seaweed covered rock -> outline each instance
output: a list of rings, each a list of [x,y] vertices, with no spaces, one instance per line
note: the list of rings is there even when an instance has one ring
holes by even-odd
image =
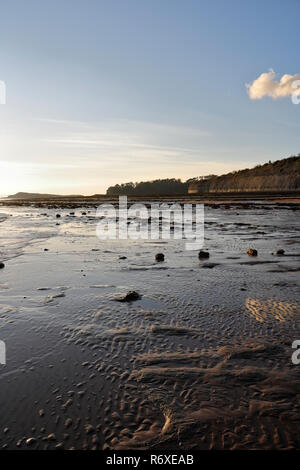
[[[117,299],[116,300],[120,302],[129,302],[139,300],[141,298],[140,294],[135,291],[129,291],[125,296]]]
[[[198,258],[201,259],[205,259],[209,258],[210,255],[209,252],[204,251],[200,250],[198,254]]]

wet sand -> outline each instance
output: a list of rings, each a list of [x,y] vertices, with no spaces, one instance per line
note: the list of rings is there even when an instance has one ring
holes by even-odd
[[[2,206],[0,212],[0,261],[4,261],[6,267],[0,271],[0,340],[6,341],[7,365],[0,365],[0,388],[1,414],[0,447],[11,449],[300,449],[300,366],[292,363],[292,342],[300,337],[300,282],[299,207],[295,202],[283,204],[260,202],[246,203],[210,201],[205,210],[205,249],[210,252],[210,260],[198,260],[197,252],[185,251],[184,240],[156,241],[100,241],[95,236],[95,208],[91,205],[35,206]],[[132,302],[115,301],[132,289],[142,297]],[[258,249],[258,256],[254,259],[246,254],[249,247]],[[165,261],[158,264],[153,257],[159,252],[164,253]],[[279,247],[285,250],[285,256],[273,255]]]

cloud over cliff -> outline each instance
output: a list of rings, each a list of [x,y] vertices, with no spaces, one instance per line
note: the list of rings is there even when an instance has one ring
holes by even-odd
[[[263,73],[256,79],[250,84],[246,84],[246,86],[250,99],[255,100],[261,99],[266,96],[276,99],[281,98],[288,97],[293,95],[298,96],[300,95],[300,74],[290,75],[285,73],[278,82],[276,79],[276,73],[271,68],[268,73]]]

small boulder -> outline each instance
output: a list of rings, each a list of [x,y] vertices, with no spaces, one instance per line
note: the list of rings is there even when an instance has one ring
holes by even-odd
[[[35,438],[31,437],[27,439],[26,438],[26,442],[25,440],[27,446],[30,446],[36,443],[37,442]]]
[[[276,255],[281,256],[279,255],[284,255],[285,251],[286,250],[280,249],[279,248],[276,252]]]
[[[258,254],[257,250],[255,249],[253,249],[249,248],[247,252],[249,256],[257,256]]]
[[[201,259],[205,259],[209,258],[210,255],[209,252],[207,252],[200,250],[198,254],[198,258]]]
[[[155,260],[159,262],[160,262],[164,261],[165,257],[163,253],[157,253],[155,256]]]
[[[56,218],[60,218],[62,216],[60,214],[56,214]]]
[[[2,262],[0,262],[0,269],[3,269],[5,266],[6,265]]]
[[[116,300],[120,302],[129,302],[138,300],[142,297],[135,291],[129,291],[124,297],[117,299]]]

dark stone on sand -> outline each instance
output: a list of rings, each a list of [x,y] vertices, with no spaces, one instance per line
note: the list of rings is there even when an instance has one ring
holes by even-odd
[[[276,255],[281,256],[279,255],[284,255],[285,251],[283,249],[279,249],[276,251]]]
[[[253,249],[249,248],[247,252],[249,256],[257,256],[258,254],[257,250],[255,249]]]
[[[84,216],[86,215],[86,212],[84,212],[80,213]]]
[[[6,265],[2,262],[0,262],[0,269],[3,269],[5,266]]]
[[[124,260],[128,258],[125,256],[119,256],[120,261],[121,260]]]
[[[209,258],[210,255],[209,252],[207,252],[200,250],[198,254],[198,258],[200,259],[204,259],[205,257],[205,259]]]
[[[139,294],[135,291],[129,291],[125,296],[121,298],[115,299],[116,300],[120,302],[127,302],[139,300],[141,298],[140,294]]]
[[[62,216],[60,214],[56,214],[56,218],[60,218]]]
[[[44,248],[44,251],[50,251],[46,248]]]
[[[165,260],[163,259],[165,258],[163,253],[157,253],[155,256],[155,260],[160,262]]]

